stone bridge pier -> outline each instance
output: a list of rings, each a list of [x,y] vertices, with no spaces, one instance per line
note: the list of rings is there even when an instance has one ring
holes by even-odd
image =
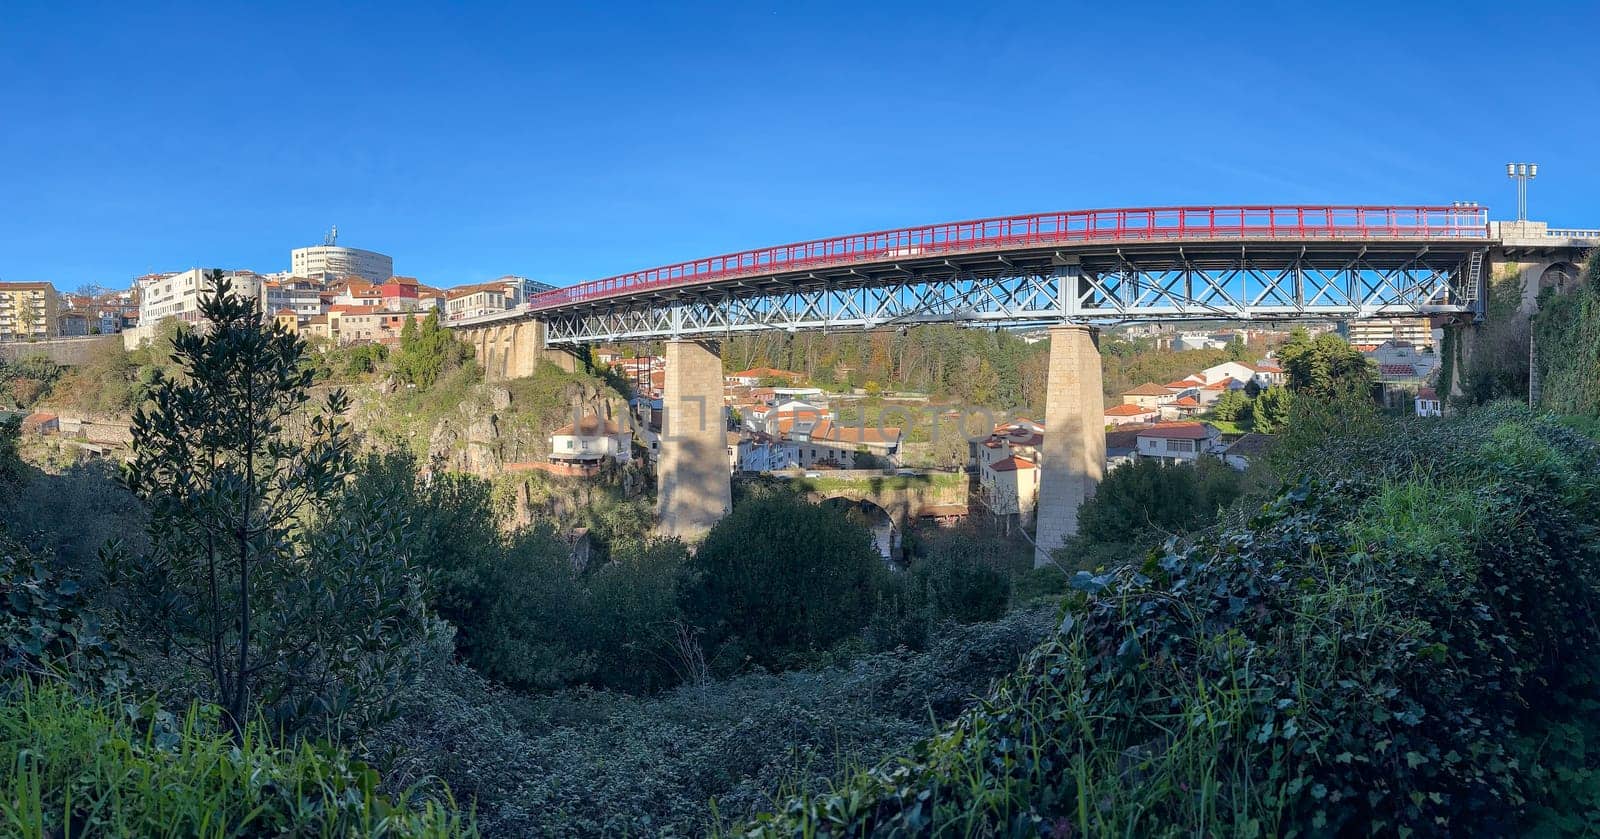
[[[731,507],[731,467],[728,455],[723,405],[723,373],[718,347],[712,343],[689,340],[666,341],[662,421],[657,488],[657,509],[660,533],[693,541],[703,536]]]
[[[1050,346],[1047,375],[1043,449],[1036,520],[1035,567],[1051,562],[1051,553],[1078,531],[1078,507],[1093,494],[1104,473],[1105,447],[1101,359],[1097,344],[1097,330],[1081,325],[1062,325],[1049,328]]]

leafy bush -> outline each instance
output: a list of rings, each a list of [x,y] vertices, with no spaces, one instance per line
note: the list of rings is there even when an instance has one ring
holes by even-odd
[[[1520,312],[1527,280],[1519,273],[1493,278],[1489,285],[1484,319],[1472,331],[1472,339],[1465,366],[1460,372],[1463,404],[1478,405],[1505,398],[1526,400],[1529,392],[1529,342],[1531,333],[1529,319]]]
[[[85,591],[79,580],[57,574],[6,535],[0,533],[0,679],[60,680],[87,691],[103,692],[122,687],[127,681],[127,666],[122,645],[111,636],[91,610]]]
[[[1217,512],[1231,504],[1243,491],[1239,473],[1213,458],[1203,458],[1193,464],[1165,464],[1156,459],[1140,458],[1107,474],[1095,493],[1078,511],[1078,543],[1093,545],[1137,542],[1140,535],[1152,531],[1163,536],[1211,524]]]
[[[1573,804],[1552,798],[1593,766],[1540,767],[1528,745],[1553,725],[1581,724],[1582,717],[1546,718],[1547,709],[1595,707],[1592,673],[1600,641],[1593,615],[1600,604],[1600,449],[1566,429],[1502,406],[1449,422],[1395,421],[1383,436],[1328,441],[1326,456],[1350,481],[1305,483],[1273,500],[1240,527],[1209,532],[1191,544],[1172,543],[1143,566],[1097,577],[1082,573],[1062,628],[980,704],[900,759],[854,776],[828,794],[798,797],[750,827],[749,835],[983,834],[1338,835],[1355,832],[1505,835]]]
[[[886,567],[865,529],[844,516],[780,490],[750,495],[714,526],[689,562],[682,603],[686,621],[704,631],[714,664],[720,672],[733,672],[749,661],[775,670],[801,662],[856,633],[866,624],[886,587]]]
[[[431,312],[422,322],[408,318],[402,330],[399,349],[394,358],[394,369],[402,379],[424,390],[430,388],[442,373],[467,365],[473,357],[472,349],[441,324],[437,315]]]
[[[478,835],[470,817],[457,813],[449,801],[413,801],[406,793],[391,799],[378,794],[377,772],[337,750],[307,743],[292,749],[272,747],[253,727],[238,745],[222,727],[216,709],[193,709],[181,721],[151,704],[122,706],[81,701],[58,687],[31,688],[15,683],[4,686],[0,710],[0,833],[20,837],[136,836],[141,837],[349,837],[464,837]]]
[[[573,565],[571,546],[546,522],[536,522],[512,534],[499,533],[500,514],[489,482],[472,476],[441,471],[419,476],[412,455],[393,452],[367,456],[348,496],[393,512],[405,521],[410,554],[430,579],[429,602],[441,617],[457,627],[456,648],[480,673],[515,687],[542,690],[584,683],[630,691],[650,692],[676,683],[677,582],[685,551],[676,541],[629,541],[613,546],[609,559],[584,570]]]
[[[329,734],[348,726],[358,729],[387,712],[387,701],[410,674],[433,629],[403,539],[403,522],[395,511],[375,502],[340,503],[352,463],[344,394],[334,390],[316,415],[305,415],[312,372],[302,367],[306,344],[279,325],[263,326],[253,301],[233,294],[225,278],[216,278],[218,291],[201,299],[200,310],[210,329],[178,332],[171,349],[185,375],[179,380],[159,376],[133,420],[133,455],[122,472],[129,489],[150,505],[151,552],[117,556],[109,568],[127,630],[162,652],[178,649],[198,663],[189,676],[209,682],[211,694],[237,732],[263,706],[276,725],[289,730],[310,726]]]

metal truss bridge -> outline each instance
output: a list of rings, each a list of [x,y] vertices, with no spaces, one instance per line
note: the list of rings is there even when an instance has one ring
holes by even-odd
[[[1477,313],[1485,254],[1492,243],[1485,207],[1222,206],[1088,210],[958,222],[839,237],[741,252],[620,275],[534,295],[522,308],[449,324],[456,327],[490,326],[528,318],[544,323],[544,343],[555,346],[623,340],[718,337],[769,330],[853,330],[937,322],[981,326],[1203,319],[1268,320]]]

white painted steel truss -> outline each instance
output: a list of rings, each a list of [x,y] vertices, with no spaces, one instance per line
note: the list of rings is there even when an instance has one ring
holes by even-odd
[[[1125,259],[1119,254],[1069,265],[914,271],[899,276],[777,279],[761,284],[693,288],[523,315],[546,321],[548,345],[693,337],[706,338],[767,330],[855,330],[935,322],[991,327],[1067,322],[1106,323],[1155,320],[1275,320],[1393,316],[1475,312],[1479,295],[1464,252],[1431,252],[1424,247],[1409,254],[1353,252],[1317,256],[1268,254],[1258,259],[1242,248],[1227,256]]]

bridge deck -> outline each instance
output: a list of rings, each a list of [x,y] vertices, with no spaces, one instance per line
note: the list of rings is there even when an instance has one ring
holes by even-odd
[[[1003,323],[1184,317],[1235,318],[1369,315],[1470,310],[1474,299],[1466,267],[1490,243],[1487,211],[1481,207],[1239,206],[1087,210],[956,222],[845,236],[734,253],[638,271],[541,293],[520,308],[450,325],[473,326],[529,317],[548,322],[547,344],[566,344],[619,339],[723,334],[752,329],[866,328],[892,323],[964,320]]]

